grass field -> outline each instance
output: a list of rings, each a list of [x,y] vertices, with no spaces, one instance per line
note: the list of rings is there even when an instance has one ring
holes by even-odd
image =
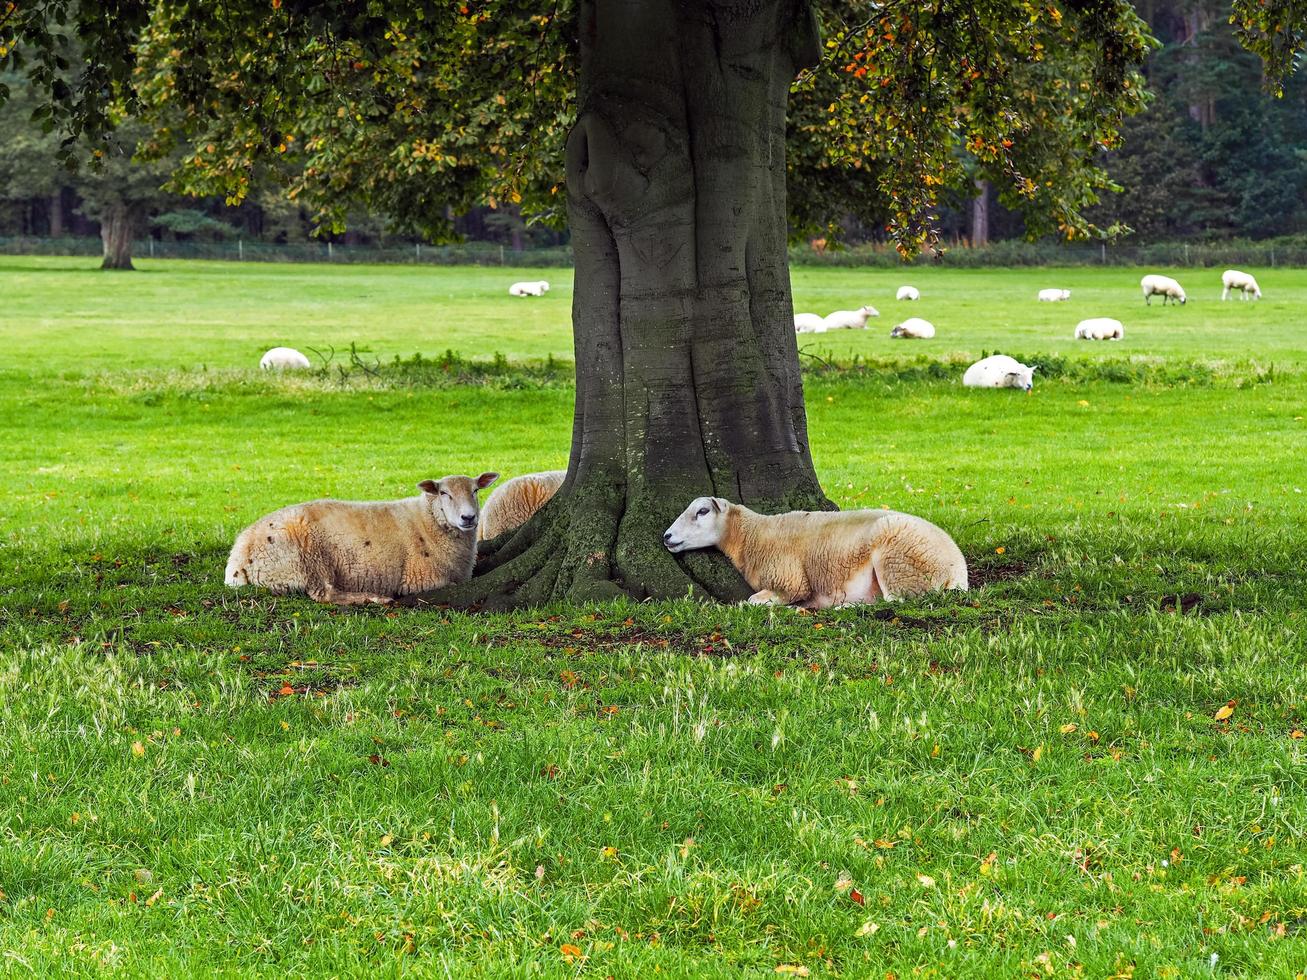
[[[1259,270],[1265,301],[1219,304],[1219,270],[1181,270],[1188,306],[1144,308],[1131,270],[795,270],[797,308],[880,307],[873,330],[807,340],[813,453],[828,493],[842,506],[887,505],[924,515],[955,534],[979,587],[965,595],[813,615],[682,603],[555,608],[510,615],[326,609],[303,599],[235,594],[220,584],[227,547],[243,524],[278,505],[317,496],[399,497],[422,477],[495,468],[509,475],[566,461],[572,394],[563,370],[384,365],[393,357],[570,358],[567,274],[539,301],[503,295],[520,270],[143,263],[140,274],[98,274],[86,259],[0,259],[0,478],[0,974],[650,975],[975,976],[1296,976],[1307,968],[1307,271]],[[381,370],[277,380],[252,369],[267,345],[361,352]],[[964,358],[999,349],[1046,365],[1033,394],[964,391],[956,381]],[[1074,322],[1095,314],[1124,320],[1124,344],[1072,344]],[[888,327],[910,312],[936,322],[935,342],[889,342]],[[892,289],[910,279],[924,292],[920,304],[895,304]],[[1070,304],[1035,303],[1044,285],[1072,288]]]

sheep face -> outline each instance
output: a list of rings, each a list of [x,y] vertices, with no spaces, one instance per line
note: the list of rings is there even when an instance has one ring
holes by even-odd
[[[1031,391],[1033,387],[1033,372],[1037,369],[1034,365],[1018,371],[1009,372],[1006,376],[1006,386],[1016,388],[1027,391]]]
[[[478,491],[491,485],[498,477],[498,473],[486,472],[475,478],[464,476],[449,476],[436,480],[422,480],[417,487],[423,491],[437,521],[459,531],[475,532],[479,515]]]
[[[712,497],[701,497],[695,499],[668,529],[664,535],[664,544],[670,552],[675,553],[714,546],[720,541],[725,530],[726,521],[727,501]]]
[[[877,317],[880,315],[877,309],[869,305],[864,305],[857,311],[866,317]]]

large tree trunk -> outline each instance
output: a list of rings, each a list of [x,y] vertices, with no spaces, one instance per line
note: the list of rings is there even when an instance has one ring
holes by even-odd
[[[971,240],[972,247],[982,247],[989,244],[990,236],[990,185],[988,181],[982,178],[976,178],[975,183],[978,192],[972,203]]]
[[[132,260],[132,239],[137,217],[128,205],[112,205],[106,208],[100,219],[103,250],[103,258],[101,269],[114,270],[134,270]]]
[[[520,531],[483,549],[475,580],[441,595],[446,601],[531,603],[560,598],[685,596],[691,590],[730,600],[749,594],[742,579],[717,551],[673,557],[662,547],[662,532],[693,498],[711,493],[765,511],[828,507],[810,459],[786,254],[785,119],[789,85],[799,66],[814,63],[819,54],[816,26],[805,0],[704,0],[590,0],[580,12],[579,117],[567,145],[567,189],[575,262],[574,325],[577,378],[572,448],[567,479],[554,500]]]

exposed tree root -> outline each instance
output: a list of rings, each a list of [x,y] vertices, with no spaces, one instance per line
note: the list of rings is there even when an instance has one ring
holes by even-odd
[[[475,576],[466,583],[403,598],[396,605],[420,607],[434,605],[495,610],[537,606],[557,601],[575,602],[604,601],[626,596],[639,599],[712,598],[721,601],[740,601],[751,591],[727,560],[716,550],[673,557],[662,545],[662,523],[644,508],[622,511],[616,498],[598,501],[588,492],[581,501],[555,499],[517,531],[483,544]]]

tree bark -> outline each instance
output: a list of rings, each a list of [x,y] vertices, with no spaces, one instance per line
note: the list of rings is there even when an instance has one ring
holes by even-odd
[[[669,598],[695,593],[733,601],[749,594],[742,579],[716,550],[672,557],[662,545],[662,532],[693,498],[718,495],[765,512],[832,507],[821,491],[810,456],[788,272],[785,191],[785,119],[789,85],[799,67],[816,62],[820,50],[816,24],[805,0],[624,0],[587,0],[580,9],[579,115],[567,144],[566,175],[575,268],[573,316],[577,373],[572,446],[567,479],[554,499],[523,528],[483,547],[477,578],[437,597],[460,604],[494,600],[496,605],[615,596]]]
[[[64,235],[64,218],[62,196],[62,190],[57,190],[49,197],[49,233],[51,237],[57,238]]]
[[[101,236],[103,248],[103,258],[101,269],[112,270],[133,270],[132,255],[132,238],[136,223],[136,216],[129,205],[116,204],[107,207],[101,217]]]
[[[988,181],[982,178],[976,178],[975,183],[978,193],[972,203],[971,240],[972,247],[982,247],[989,244],[990,236],[990,185]]]

